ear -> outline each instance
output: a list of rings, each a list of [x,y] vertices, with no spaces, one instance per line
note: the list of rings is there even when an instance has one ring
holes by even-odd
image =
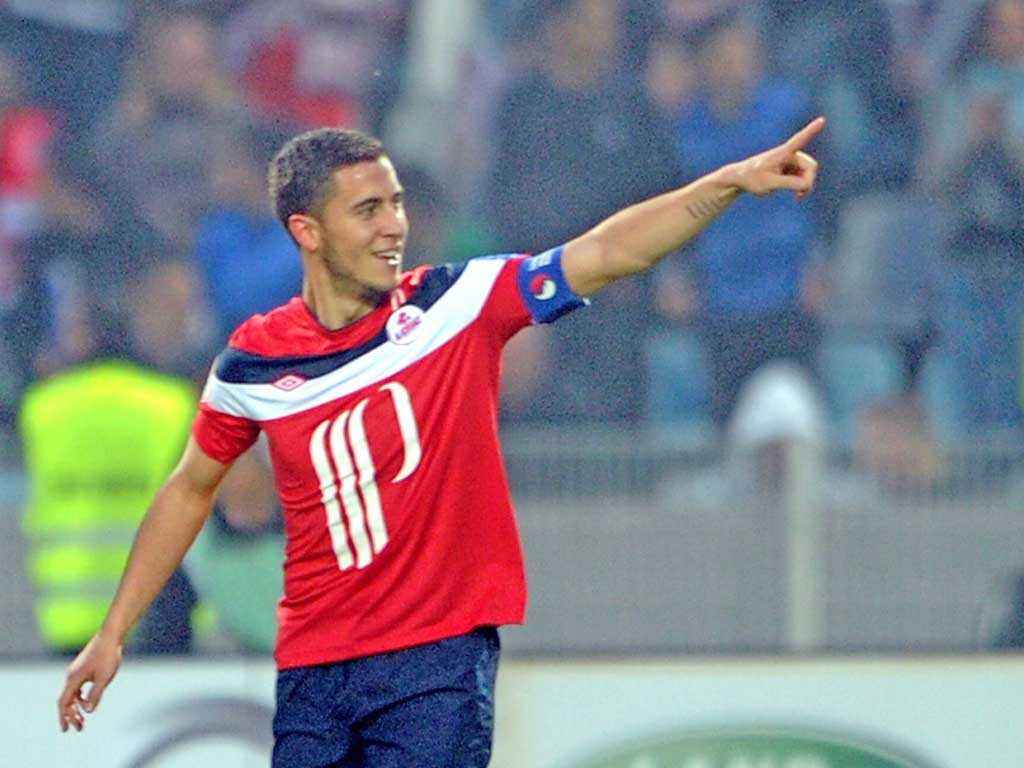
[[[303,251],[314,252],[320,248],[322,236],[319,224],[314,217],[302,214],[293,214],[288,217],[287,224],[288,230]]]

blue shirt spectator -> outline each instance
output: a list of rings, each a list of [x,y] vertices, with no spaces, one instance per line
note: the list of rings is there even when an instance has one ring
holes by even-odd
[[[197,234],[196,251],[197,262],[203,276],[208,298],[222,334],[229,334],[237,325],[256,312],[265,312],[297,295],[301,287],[301,264],[296,247],[278,221],[269,215],[250,210],[221,208],[208,215],[201,224]]]
[[[812,370],[819,336],[815,314],[822,300],[819,270],[811,265],[816,226],[808,206],[799,204],[792,194],[770,198],[741,197],[688,248],[696,318],[708,367],[711,419],[720,427],[727,425],[744,382],[767,363],[784,359]],[[811,117],[811,105],[796,84],[769,76],[755,31],[736,11],[726,11],[687,35],[695,49],[698,90],[683,94],[672,119],[672,138],[678,163],[687,178],[695,177],[742,157],[763,151],[799,128]]]
[[[284,142],[281,133],[277,128],[247,123],[238,127],[227,136],[215,154],[215,161],[210,167],[210,183],[214,207],[201,221],[195,239],[195,257],[220,334],[225,339],[238,324],[253,314],[267,311],[298,294],[302,284],[301,262],[296,245],[270,211],[265,195],[265,169],[276,148]]]
[[[928,152],[924,166],[925,180],[934,196],[944,202],[947,243],[937,278],[939,285],[936,317],[939,339],[933,356],[936,388],[945,392],[937,417],[954,436],[975,437],[1024,427],[1024,412],[1018,402],[1021,330],[1024,325],[1024,287],[1020,279],[1021,245],[1024,241],[1024,81],[1024,0],[989,0],[978,9],[929,121]]]
[[[735,203],[726,215],[711,225],[708,235],[692,244],[696,278],[704,312],[742,319],[757,318],[797,302],[808,257],[813,225],[809,211],[792,196],[780,195],[765,198],[743,197]],[[687,107],[675,125],[675,144],[689,176],[699,176],[735,159],[764,150],[805,122],[811,107],[796,86],[783,81],[763,79],[755,84],[746,103],[740,106],[733,119],[723,119],[703,94]]]

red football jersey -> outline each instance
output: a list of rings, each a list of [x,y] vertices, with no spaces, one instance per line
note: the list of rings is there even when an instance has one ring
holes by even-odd
[[[279,633],[275,655],[279,668],[325,663],[394,650],[461,634],[480,626],[523,622],[526,594],[522,555],[498,440],[498,391],[502,345],[530,322],[547,322],[584,303],[568,287],[560,271],[561,248],[533,257],[487,257],[452,266],[423,267],[405,274],[390,300],[350,326],[332,332],[322,327],[300,298],[242,324],[213,366],[192,434],[205,453],[218,461],[230,462],[252,445],[261,429],[266,434],[284,514],[287,540],[284,595],[278,609]]]

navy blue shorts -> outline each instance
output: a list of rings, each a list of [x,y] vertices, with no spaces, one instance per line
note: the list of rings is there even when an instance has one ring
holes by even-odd
[[[464,635],[394,652],[332,664],[285,669],[278,674],[274,730],[273,768],[411,768],[482,768],[489,763],[493,733],[494,689],[500,646],[497,630],[488,626]]]

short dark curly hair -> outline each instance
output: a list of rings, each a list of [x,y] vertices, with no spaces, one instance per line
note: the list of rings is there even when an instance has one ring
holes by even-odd
[[[271,161],[268,176],[268,186],[272,209],[284,227],[288,229],[288,219],[292,214],[317,212],[325,202],[329,191],[331,173],[341,167],[379,159],[386,154],[380,140],[357,130],[336,128],[320,128],[297,135],[284,144]]]

